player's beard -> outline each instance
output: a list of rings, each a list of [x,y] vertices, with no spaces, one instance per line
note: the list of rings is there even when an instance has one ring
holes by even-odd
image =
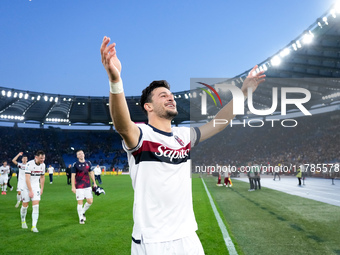
[[[164,118],[168,120],[171,120],[175,118],[178,114],[177,110],[173,111],[167,110],[165,115]]]
[[[178,114],[178,112],[176,108],[173,110],[162,109],[160,112],[159,110],[157,115],[162,118],[169,120],[171,120],[177,116]]]

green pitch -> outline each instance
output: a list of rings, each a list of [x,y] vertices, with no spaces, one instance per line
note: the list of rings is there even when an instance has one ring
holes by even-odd
[[[228,231],[232,233],[234,239],[244,254],[279,255],[285,255],[314,254],[312,255],[340,254],[340,207],[335,206],[300,197],[265,188],[262,188],[260,191],[248,192],[249,184],[237,180],[233,180],[234,187],[230,189],[216,186],[216,178],[205,178],[205,181],[210,191],[228,224]]]
[[[20,216],[20,207],[15,209],[16,197],[16,191],[8,191],[6,196],[0,196],[0,217],[1,221],[0,240],[0,254],[130,254],[131,235],[133,222],[132,215],[133,192],[129,176],[103,176],[103,186],[107,194],[94,197],[94,203],[86,214],[87,220],[85,225],[79,225],[78,219],[75,196],[71,191],[71,186],[66,185],[66,176],[55,176],[53,184],[49,184],[47,175],[44,193],[40,205],[40,213],[37,227],[40,233],[34,233],[30,232],[32,207],[30,203],[26,221],[30,229],[21,229]],[[216,187],[216,178],[205,178],[206,183],[212,195],[239,254],[340,254],[340,234],[339,230],[340,214],[340,208],[266,189],[256,192],[248,192],[248,185],[242,182],[234,181],[234,186],[231,190],[224,187]],[[200,178],[193,178],[194,209],[199,228],[198,233],[206,254],[228,254],[220,231],[214,216],[208,199]],[[12,178],[11,184],[16,188],[16,178]]]

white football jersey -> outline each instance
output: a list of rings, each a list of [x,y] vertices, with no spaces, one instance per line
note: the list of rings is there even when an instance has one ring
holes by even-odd
[[[54,172],[54,168],[52,166],[48,168],[49,174],[53,174]]]
[[[5,175],[9,176],[8,175],[10,172],[10,168],[8,165],[4,167],[5,166],[2,166],[0,167],[0,171],[1,175],[7,176]]]
[[[134,224],[132,236],[135,240],[141,240],[145,243],[170,241],[188,236],[197,230],[197,225],[193,211],[192,194],[191,166],[190,153],[191,147],[198,143],[200,134],[198,129],[193,129],[185,127],[173,127],[171,133],[164,132],[155,128],[150,125],[138,125],[141,131],[140,139],[137,146],[129,151],[123,140],[123,148],[127,152],[130,169],[130,174],[134,191],[134,199],[133,212]]]
[[[34,159],[32,160],[30,160],[26,165],[25,174],[30,174],[31,176],[30,180],[32,189],[39,189],[39,184],[40,176],[45,174],[45,164],[43,163],[39,165],[36,164]]]
[[[18,163],[18,182],[17,186],[20,190],[21,189],[27,188],[26,181],[25,172],[26,164],[20,163]]]

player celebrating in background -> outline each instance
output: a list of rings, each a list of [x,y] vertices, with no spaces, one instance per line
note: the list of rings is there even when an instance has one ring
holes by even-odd
[[[192,147],[223,130],[228,124],[215,126],[213,120],[199,128],[177,127],[171,127],[171,121],[178,114],[174,97],[170,90],[169,84],[165,81],[154,81],[142,92],[141,105],[148,118],[148,124],[136,125],[131,119],[123,89],[122,81],[120,76],[121,64],[116,54],[115,43],[109,45],[110,39],[105,36],[101,46],[102,63],[106,70],[109,78],[110,88],[109,105],[111,117],[116,130],[123,139],[123,148],[127,152],[134,194],[134,202],[133,213],[134,223],[131,250],[131,254],[164,254],[165,249],[170,254],[204,254],[203,248],[196,233],[197,225],[193,211],[190,151]],[[264,81],[263,71],[254,75],[257,66],[255,66],[245,80],[241,89],[246,97],[249,87],[253,92],[260,83]],[[227,124],[234,118],[232,101],[230,102],[217,113],[215,118],[227,120]]]
[[[0,182],[2,189],[2,195],[6,195],[7,189],[8,179],[9,179],[8,175],[10,172],[10,168],[7,164],[7,160],[3,161],[3,165],[0,168],[0,174],[1,174],[0,178]]]
[[[28,204],[31,199],[32,203],[32,226],[31,231],[35,232],[39,232],[37,228],[36,228],[39,216],[39,202],[43,193],[45,178],[45,168],[46,168],[44,163],[45,159],[45,153],[40,150],[36,152],[34,159],[29,161],[26,165],[25,172],[26,186],[22,192],[22,201],[21,214],[22,228],[27,228],[26,219]],[[40,181],[40,187],[38,186]]]
[[[25,174],[25,169],[27,162],[28,159],[27,156],[23,156],[23,152],[19,152],[12,160],[13,163],[18,166],[18,174],[17,193],[17,202],[15,206],[17,208],[18,208],[22,199],[21,196],[21,192],[25,189],[27,188]],[[22,163],[18,163],[17,161],[20,156],[22,156]]]
[[[91,162],[86,160],[85,159],[85,155],[82,150],[78,150],[76,153],[78,161],[76,161],[73,165],[71,178],[72,192],[76,193],[77,205],[77,210],[79,218],[79,223],[84,224],[86,220],[85,212],[89,209],[93,202],[93,198],[90,179],[90,176],[93,182],[94,187],[97,187],[95,180],[93,171],[91,169]],[[86,202],[83,208],[83,200],[86,199]]]

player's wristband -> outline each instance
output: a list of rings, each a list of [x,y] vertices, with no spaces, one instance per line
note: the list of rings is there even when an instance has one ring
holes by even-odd
[[[123,83],[121,78],[119,81],[119,82],[114,83],[114,82],[109,81],[110,89],[110,93],[114,94],[118,94],[123,93]]]

